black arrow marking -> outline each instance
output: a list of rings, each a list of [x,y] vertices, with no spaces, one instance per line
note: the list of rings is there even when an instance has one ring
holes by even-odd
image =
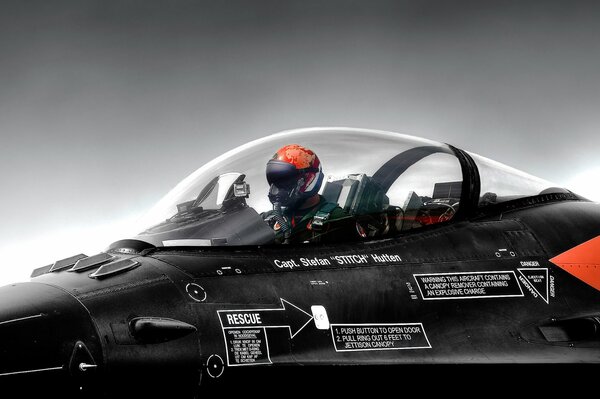
[[[313,316],[285,299],[280,298],[282,308],[272,309],[251,309],[229,310],[218,310],[217,312],[223,329],[236,328],[254,328],[258,327],[265,328],[288,328],[290,333],[290,338],[293,338],[313,320]]]

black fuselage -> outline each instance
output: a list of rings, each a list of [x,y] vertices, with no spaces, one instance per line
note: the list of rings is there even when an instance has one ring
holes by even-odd
[[[600,235],[600,205],[586,201],[555,198],[539,198],[461,222],[426,228],[385,240],[329,245],[199,248],[164,248],[136,251],[113,249],[114,257],[135,260],[137,266],[99,279],[88,276],[95,271],[43,270],[31,282],[3,287],[0,292],[2,298],[3,342],[0,373],[31,377],[52,375],[54,381],[73,381],[79,386],[100,384],[107,388],[139,374],[148,382],[178,381],[178,386],[194,386],[201,375],[209,379],[275,365],[328,365],[486,363],[600,363],[600,339],[596,317],[600,316],[600,292],[550,262],[553,257]],[[81,369],[81,363],[95,367]]]

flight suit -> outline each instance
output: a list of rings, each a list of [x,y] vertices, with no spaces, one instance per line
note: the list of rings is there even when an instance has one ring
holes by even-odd
[[[286,210],[283,214],[291,227],[291,232],[286,236],[281,228],[277,223],[273,226],[276,236],[275,242],[280,243],[330,242],[342,242],[358,238],[354,219],[349,215],[336,203],[328,202],[321,196],[319,196],[320,200],[316,205],[310,208],[302,209],[297,209],[290,212]],[[272,213],[272,210],[266,214]]]

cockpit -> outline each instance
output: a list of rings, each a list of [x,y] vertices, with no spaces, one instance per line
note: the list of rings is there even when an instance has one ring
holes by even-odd
[[[300,243],[370,240],[391,237],[428,226],[450,223],[459,218],[467,200],[472,197],[472,176],[479,176],[476,206],[483,207],[517,198],[552,192],[567,192],[545,181],[476,155],[463,152],[445,144],[400,134],[373,130],[340,128],[314,128],[287,131],[254,141],[236,148],[209,162],[185,179],[163,198],[143,220],[140,232],[135,238],[159,246],[222,246],[281,244],[272,223],[267,223],[265,215],[272,215],[277,205],[270,196],[273,190],[266,176],[266,165],[278,149],[293,143],[312,149],[318,156],[323,178],[318,191],[319,200],[332,205],[341,217],[334,219],[322,211],[312,215],[306,227],[312,232],[302,236]],[[330,224],[332,228],[322,229],[322,224]],[[474,175],[469,168],[479,170]]]

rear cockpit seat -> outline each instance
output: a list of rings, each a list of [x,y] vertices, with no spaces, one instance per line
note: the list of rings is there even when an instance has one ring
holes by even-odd
[[[325,199],[330,202],[337,202],[344,211],[355,218],[358,224],[357,228],[362,228],[362,233],[367,237],[378,237],[400,231],[402,227],[402,208],[389,205],[389,198],[379,184],[365,174],[351,174],[342,179],[336,180],[328,179],[322,194]]]

